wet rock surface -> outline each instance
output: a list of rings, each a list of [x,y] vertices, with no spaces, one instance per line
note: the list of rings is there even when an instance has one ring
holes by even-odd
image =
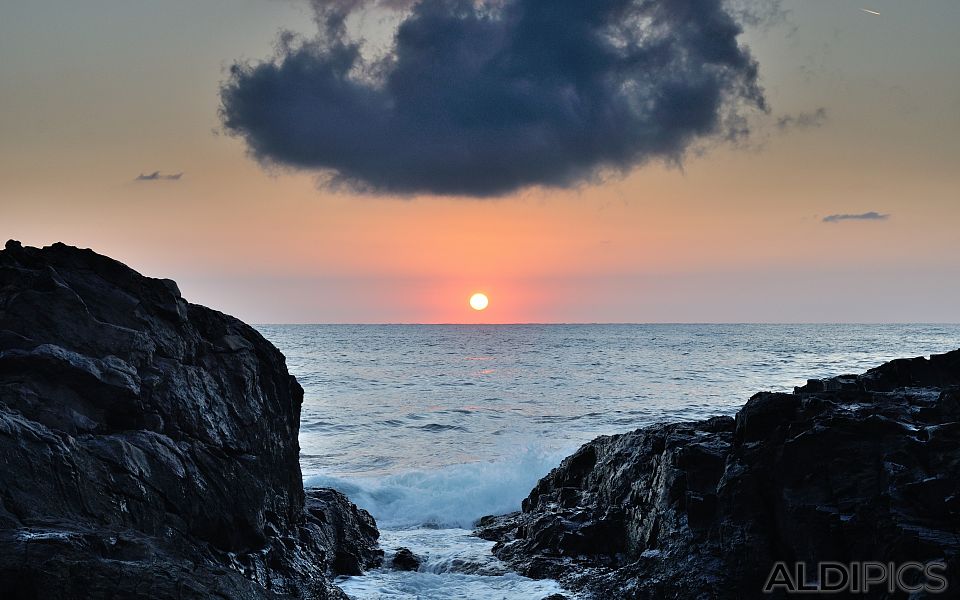
[[[375,522],[340,493],[330,490],[304,491],[298,460],[298,434],[302,388],[287,371],[283,355],[251,327],[230,316],[184,301],[174,281],[144,277],[120,263],[96,253],[59,244],[38,250],[9,241],[0,255],[0,586],[6,598],[265,598],[280,597],[345,598],[327,579],[334,574],[356,574],[380,561]]]
[[[582,447],[537,484],[518,513],[481,519],[476,534],[497,542],[494,553],[524,576],[556,578],[568,587],[595,598],[744,598],[777,597],[760,593],[776,561],[816,565],[818,561],[946,562],[949,592],[960,588],[960,350],[941,355],[893,361],[866,373],[812,381],[790,393],[757,393],[734,418],[718,417],[706,421],[653,426],[620,435],[600,437]],[[857,597],[908,597],[880,586]]]
[[[392,561],[392,564],[395,569],[405,571],[414,571],[418,570],[421,564],[421,559],[409,549],[401,546],[396,552]]]

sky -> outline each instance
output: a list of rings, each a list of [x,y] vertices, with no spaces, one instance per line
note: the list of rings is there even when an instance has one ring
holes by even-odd
[[[255,323],[661,322],[959,322],[960,308],[960,49],[955,36],[960,4],[954,0],[784,0],[774,12],[770,2],[695,0],[671,3],[634,0],[553,3],[567,8],[534,20],[535,0],[505,0],[502,13],[467,10],[463,1],[391,2],[276,0],[106,1],[33,0],[0,7],[0,234],[36,246],[61,241],[110,255],[151,276],[176,279],[185,297]],[[613,31],[603,5],[637,12]],[[479,290],[491,297],[487,311],[473,312],[466,301]]]

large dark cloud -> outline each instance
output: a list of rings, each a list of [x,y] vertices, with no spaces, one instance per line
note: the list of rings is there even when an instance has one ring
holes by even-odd
[[[343,0],[315,3],[320,34],[310,41],[283,34],[276,57],[266,62],[234,65],[221,91],[221,115],[226,131],[244,138],[254,156],[265,164],[327,172],[331,182],[378,193],[495,196],[533,185],[564,187],[591,180],[605,172],[624,172],[651,159],[680,160],[690,145],[705,138],[736,138],[746,133],[744,107],[766,109],[755,62],[737,40],[741,28],[721,0],[494,0],[485,3],[463,0],[379,1]],[[373,62],[363,57],[360,43],[346,35],[347,13],[372,4],[402,7],[404,12],[388,56]]]

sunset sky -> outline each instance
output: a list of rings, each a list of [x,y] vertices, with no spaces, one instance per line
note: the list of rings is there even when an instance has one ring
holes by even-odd
[[[603,169],[583,177],[575,167],[518,165],[519,183],[504,176],[514,158],[467,185],[429,180],[436,156],[416,162],[424,137],[385,134],[366,123],[343,120],[344,157],[355,140],[360,159],[348,165],[370,188],[349,182],[331,187],[329,172],[290,166],[291,155],[251,153],[250,139],[227,129],[219,111],[233,63],[271,59],[283,29],[314,38],[318,27],[310,2],[293,0],[33,1],[4,4],[0,17],[0,234],[34,246],[62,242],[95,249],[152,276],[173,278],[187,298],[253,322],[816,322],[960,321],[960,45],[956,40],[960,3],[955,0],[784,0],[781,14],[751,12],[739,41],[755,59],[767,109],[743,108],[750,135],[733,143],[710,134],[684,144],[680,165],[659,150],[632,150],[624,173]],[[371,57],[391,54],[393,29],[408,13],[368,6],[350,14],[345,27]],[[620,146],[616,126],[597,140],[599,154]],[[472,312],[466,300],[478,290],[491,297],[487,311]],[[494,151],[526,142],[510,136],[492,141]],[[394,155],[399,157],[396,174],[378,178]],[[736,0],[735,18],[750,1]],[[429,179],[412,178],[422,164]]]

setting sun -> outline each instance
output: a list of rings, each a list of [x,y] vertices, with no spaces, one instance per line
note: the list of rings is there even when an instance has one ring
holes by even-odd
[[[475,310],[480,311],[486,309],[489,303],[489,299],[485,294],[481,293],[476,293],[471,296],[469,302],[470,306]]]

